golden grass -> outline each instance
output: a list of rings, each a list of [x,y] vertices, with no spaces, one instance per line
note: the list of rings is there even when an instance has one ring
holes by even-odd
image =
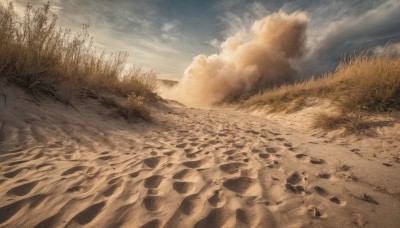
[[[308,81],[290,85],[286,85],[270,90],[265,91],[250,98],[243,103],[244,108],[268,106],[270,112],[290,112],[298,110],[305,107],[309,98],[321,98],[330,100],[338,112],[337,114],[328,114],[324,113],[316,115],[314,126],[326,129],[335,129],[343,127],[352,131],[360,128],[363,118],[366,114],[385,113],[396,110],[400,110],[400,56],[391,54],[372,55],[366,53],[361,55],[353,57],[348,61],[341,62],[333,73],[328,73],[317,79],[312,79]]]
[[[311,79],[305,82],[300,82],[295,84],[285,85],[272,89],[266,90],[255,95],[251,97],[242,104],[243,107],[262,107],[268,105],[269,111],[272,112],[290,112],[295,111],[302,108],[306,103],[307,98],[314,97],[322,97],[327,94],[331,92],[332,88],[331,81],[332,75],[325,75],[321,78],[317,79]]]
[[[24,18],[18,18],[14,12],[12,3],[5,5],[0,2],[0,81],[16,84],[37,97],[39,96],[48,95],[60,100],[56,88],[58,84],[67,82],[73,90],[80,91],[83,95],[95,92],[106,92],[126,97],[128,103],[132,96],[137,97],[142,97],[143,102],[156,97],[155,93],[157,76],[156,71],[146,71],[139,67],[134,67],[126,71],[125,66],[128,55],[124,52],[111,54],[97,53],[93,47],[93,40],[88,33],[86,25],[81,32],[73,35],[71,30],[58,28],[56,15],[51,15],[49,2],[40,8],[34,8],[28,3],[26,7]]]
[[[126,120],[133,121],[138,118],[145,120],[151,120],[150,111],[144,104],[145,99],[141,96],[137,96],[134,94],[130,94],[127,98],[122,100],[117,97],[106,96],[102,96],[99,100],[101,104],[107,108],[113,109],[113,112],[109,113],[113,117],[122,117]]]
[[[357,113],[350,113],[346,114],[340,113],[331,114],[325,113],[319,113],[315,115],[313,125],[315,128],[319,128],[327,130],[334,130],[338,129],[343,128],[345,129],[347,133],[360,133],[363,129],[367,129],[368,127],[368,123],[364,121],[363,116],[361,113],[355,114]]]

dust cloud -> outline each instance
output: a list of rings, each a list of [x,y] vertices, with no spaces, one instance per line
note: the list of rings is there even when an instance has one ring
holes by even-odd
[[[277,12],[263,18],[255,21],[248,32],[240,32],[226,39],[221,45],[221,52],[210,56],[200,55],[194,57],[193,61],[186,69],[182,78],[175,87],[161,87],[159,92],[164,98],[176,100],[186,105],[198,107],[206,107],[216,105],[225,102],[229,102],[239,98],[248,96],[261,90],[286,83],[293,82],[296,78],[297,73],[296,69],[292,66],[291,61],[301,57],[305,51],[306,35],[306,31],[308,23],[308,17],[306,13],[302,12],[295,12],[291,14],[287,14],[282,12]]]

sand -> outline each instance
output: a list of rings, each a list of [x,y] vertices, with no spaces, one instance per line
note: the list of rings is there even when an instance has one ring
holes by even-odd
[[[5,93],[8,102],[0,102],[0,227],[237,227],[397,227],[400,222],[400,141],[394,127],[381,130],[378,138],[338,138],[297,127],[288,121],[253,115],[227,108],[210,110],[186,108],[172,105],[159,109],[152,123],[128,123],[110,118],[107,114],[109,110],[100,106],[95,100],[75,100],[74,104],[81,113],[54,101],[44,100],[37,104],[27,95],[16,89],[8,89]]]

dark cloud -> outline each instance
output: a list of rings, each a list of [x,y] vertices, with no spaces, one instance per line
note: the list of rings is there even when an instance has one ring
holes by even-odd
[[[379,4],[371,4],[369,8],[362,4],[364,11],[360,11],[360,9],[354,9],[358,13],[350,14],[343,14],[340,19],[332,21],[325,22],[325,28],[317,26],[313,28],[313,36],[318,38],[319,40],[313,44],[310,48],[308,55],[301,64],[304,76],[308,76],[314,74],[319,74],[335,67],[338,61],[346,54],[353,54],[373,49],[375,47],[384,45],[390,42],[396,43],[400,41],[400,7],[400,2],[396,1],[387,1]]]
[[[357,52],[382,46],[389,42],[395,43],[400,42],[400,2],[396,0],[283,0],[213,0],[190,0],[186,1],[174,0],[118,0],[114,1],[106,0],[50,0],[54,10],[59,16],[61,25],[78,31],[83,23],[90,25],[91,34],[95,36],[96,45],[114,51],[128,51],[131,56],[130,61],[138,63],[161,72],[162,77],[176,79],[182,76],[185,69],[195,55],[202,54],[208,55],[218,52],[218,45],[228,37],[238,32],[246,32],[254,21],[278,11],[289,13],[297,11],[307,11],[310,17],[307,33],[307,48],[303,60],[299,60],[295,63],[304,77],[332,69],[343,54]],[[167,30],[165,26],[175,21],[179,26]],[[18,4],[17,11],[28,0],[14,0]],[[43,4],[48,0],[30,0],[35,5]]]

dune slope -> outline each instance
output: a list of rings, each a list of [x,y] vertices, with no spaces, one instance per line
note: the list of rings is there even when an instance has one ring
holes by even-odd
[[[74,102],[80,112],[49,100],[36,104],[21,92],[11,90],[6,93],[8,102],[0,102],[0,227],[7,227],[242,227],[343,227],[354,226],[377,227],[396,227],[400,221],[400,159],[398,136],[392,135],[388,138],[351,141],[343,139],[332,140],[322,135],[315,135],[278,122],[228,109],[208,110],[174,107],[154,117],[154,123],[128,124],[121,120],[114,120],[106,115],[107,110],[101,107],[93,100]]]

